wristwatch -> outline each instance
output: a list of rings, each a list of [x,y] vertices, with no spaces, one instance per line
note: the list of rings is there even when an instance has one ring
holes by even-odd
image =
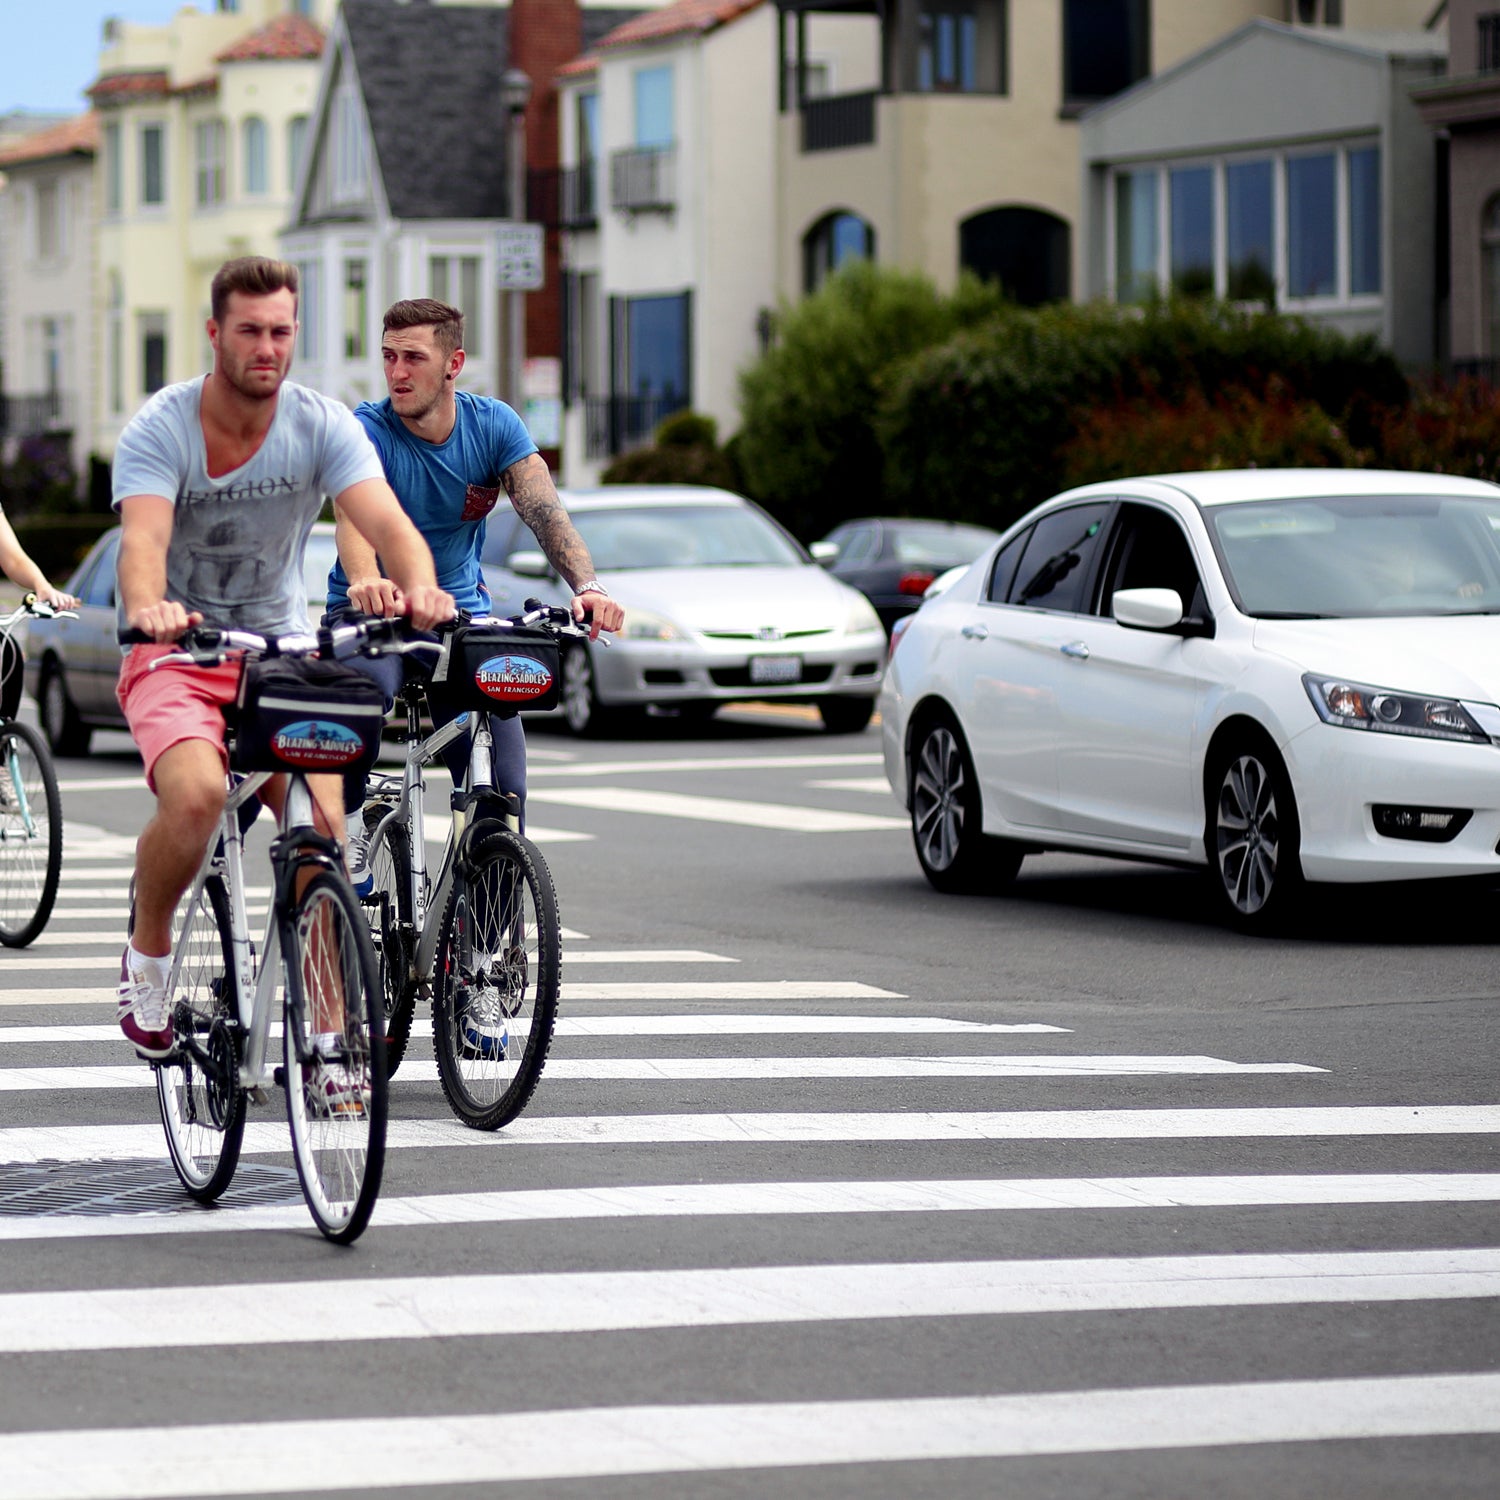
[[[609,597],[608,591],[605,587],[596,577],[586,581],[574,588],[574,595],[578,596],[588,593],[597,593]]]

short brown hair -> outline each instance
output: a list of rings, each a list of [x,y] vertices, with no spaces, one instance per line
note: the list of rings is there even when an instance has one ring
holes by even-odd
[[[289,262],[260,256],[248,256],[229,260],[220,267],[211,284],[211,314],[215,322],[223,323],[230,295],[236,292],[251,296],[263,296],[285,289],[293,294],[295,309],[299,288],[297,268]]]
[[[445,356],[450,356],[463,345],[464,314],[458,309],[433,298],[398,300],[384,313],[383,332],[426,326],[433,327],[434,342]]]

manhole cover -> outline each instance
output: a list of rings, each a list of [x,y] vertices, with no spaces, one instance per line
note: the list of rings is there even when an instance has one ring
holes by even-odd
[[[101,1216],[162,1213],[192,1206],[169,1163],[105,1163],[43,1162],[25,1165],[0,1167],[0,1217]],[[302,1201],[295,1170],[242,1162],[222,1202],[227,1206],[276,1205]]]

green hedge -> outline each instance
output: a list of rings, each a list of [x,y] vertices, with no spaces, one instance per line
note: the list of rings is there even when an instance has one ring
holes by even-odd
[[[63,585],[98,537],[118,522],[114,514],[70,514],[24,517],[13,521],[13,527],[22,546],[54,584]]]

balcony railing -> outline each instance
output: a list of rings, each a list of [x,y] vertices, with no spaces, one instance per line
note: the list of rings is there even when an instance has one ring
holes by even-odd
[[[530,172],[528,186],[528,212],[532,222],[539,222],[549,228],[586,229],[597,227],[597,163],[578,167],[539,169]]]
[[[0,397],[0,436],[21,438],[57,431],[71,425],[71,401],[62,392]]]
[[[675,173],[675,146],[628,149],[613,153],[610,159],[611,208],[629,212],[668,211],[676,206]]]
[[[608,458],[649,445],[659,422],[687,406],[687,397],[675,395],[639,397],[612,396],[585,399],[585,452],[588,459]]]
[[[876,137],[876,91],[827,96],[805,100],[801,113],[801,148],[804,153],[874,144]]]

